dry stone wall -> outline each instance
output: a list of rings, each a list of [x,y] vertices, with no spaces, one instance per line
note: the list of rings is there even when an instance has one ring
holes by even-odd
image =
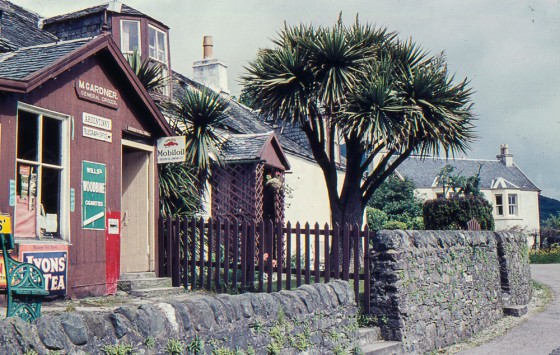
[[[405,352],[426,352],[452,344],[473,334],[492,324],[503,315],[503,287],[506,283],[510,301],[519,304],[526,304],[530,297],[530,276],[526,252],[522,254],[523,245],[527,241],[522,234],[514,234],[487,232],[441,231],[381,231],[373,239],[373,248],[370,258],[372,271],[371,292],[372,310],[385,340],[402,341]]]
[[[170,345],[181,346],[184,352],[189,345],[192,353],[197,349],[209,354],[214,350],[238,350],[238,354],[265,354],[275,351],[284,354],[293,354],[304,352],[311,354],[329,354],[353,351],[358,335],[356,316],[357,311],[352,290],[347,282],[337,281],[326,284],[305,285],[296,290],[267,294],[217,295],[192,296],[187,299],[134,306],[122,307],[112,312],[71,312],[58,315],[44,315],[32,324],[28,324],[18,318],[10,318],[0,321],[0,354],[21,354],[31,349],[41,355],[55,352],[71,354],[101,353],[104,346],[117,344],[123,346],[128,345],[138,354],[164,354]]]

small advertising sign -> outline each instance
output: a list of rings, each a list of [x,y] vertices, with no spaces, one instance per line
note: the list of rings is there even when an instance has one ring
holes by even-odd
[[[106,216],[105,217],[106,203],[106,164],[82,161],[82,229],[101,230],[105,230]]]
[[[167,137],[158,139],[157,144],[157,158],[158,164],[167,163],[179,162],[183,162],[186,160],[185,151],[185,136],[176,136],[174,137]]]
[[[50,291],[50,295],[66,295],[67,271],[67,249],[65,246],[53,245],[22,245],[20,248],[20,261],[32,264],[38,267],[43,273],[45,280],[46,290]]]

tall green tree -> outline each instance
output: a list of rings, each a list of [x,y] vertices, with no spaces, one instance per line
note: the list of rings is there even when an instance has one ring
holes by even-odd
[[[473,140],[473,115],[471,109],[471,90],[466,80],[455,83],[454,78],[448,74],[444,55],[431,56],[413,42],[399,40],[394,32],[357,21],[348,27],[340,20],[331,27],[303,25],[286,26],[272,42],[272,48],[260,50],[255,59],[248,64],[244,78],[244,92],[252,96],[254,105],[270,118],[300,127],[307,136],[314,157],[323,172],[328,192],[333,223],[361,223],[365,204],[385,179],[392,174],[400,163],[413,153],[423,155],[452,154],[465,151]],[[338,140],[346,146],[346,172],[339,191],[335,144]]]

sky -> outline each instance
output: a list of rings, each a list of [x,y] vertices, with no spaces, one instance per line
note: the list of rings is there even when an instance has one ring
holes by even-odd
[[[292,25],[300,23],[332,25],[341,13],[345,22],[350,23],[358,16],[362,22],[369,22],[399,33],[400,38],[411,38],[432,54],[445,53],[450,72],[455,73],[456,80],[468,78],[474,91],[473,99],[478,139],[465,156],[469,158],[494,159],[499,152],[500,144],[508,143],[515,163],[541,189],[543,195],[560,199],[560,0],[530,0],[526,1],[496,0],[289,0],[156,0],[126,0],[126,4],[149,15],[170,27],[171,65],[174,70],[192,77],[192,63],[202,58],[202,39],[204,35],[213,35],[215,56],[228,64],[229,87],[233,95],[238,95],[241,89],[239,78],[244,72],[244,66],[254,58],[259,48],[271,47],[271,41],[285,22]],[[11,0],[15,3],[47,17],[103,3],[98,0]]]

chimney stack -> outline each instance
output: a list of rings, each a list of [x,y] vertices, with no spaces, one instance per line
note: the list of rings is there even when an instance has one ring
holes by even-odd
[[[203,58],[204,60],[213,58],[213,41],[212,36],[204,36],[203,39]]]
[[[213,49],[213,40],[212,36],[204,36],[203,41],[203,59],[193,63],[193,79],[198,82],[210,88],[218,93],[227,95],[231,94],[228,88],[227,67],[223,62],[218,59],[214,58]]]
[[[500,147],[500,155],[497,155],[498,160],[505,166],[508,167],[512,167],[513,165],[513,155],[509,153],[509,148],[508,144],[502,144]]]

